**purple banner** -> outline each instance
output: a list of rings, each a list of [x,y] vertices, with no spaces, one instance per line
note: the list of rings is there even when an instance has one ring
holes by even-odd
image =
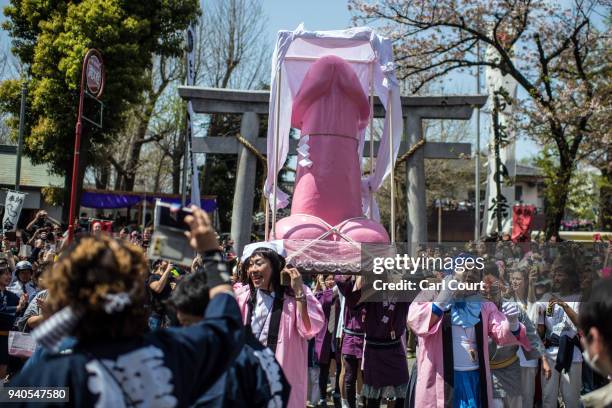
[[[132,207],[142,202],[145,197],[144,195],[136,194],[105,193],[93,192],[84,191],[81,197],[81,206],[90,208],[101,209],[114,209]],[[207,212],[213,212],[217,207],[216,199],[210,198],[202,198],[199,206]],[[158,199],[168,203],[180,204],[180,198],[165,197],[147,194],[146,197],[147,202],[154,202]],[[187,204],[190,205],[190,199]]]

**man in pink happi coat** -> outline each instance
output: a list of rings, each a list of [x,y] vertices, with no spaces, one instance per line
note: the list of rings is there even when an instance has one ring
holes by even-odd
[[[439,304],[440,294],[432,290],[423,290],[410,306],[408,314],[408,323],[413,332],[418,336],[417,363],[418,370],[414,402],[414,406],[419,408],[448,407],[453,407],[453,366],[445,366],[445,361],[452,361],[453,347],[452,333],[449,329],[449,310],[440,316],[434,304]],[[480,320],[476,327],[476,336],[480,336],[477,353],[477,357],[480,368],[481,402],[481,407],[492,407],[492,389],[489,363],[488,343],[487,338],[491,337],[498,345],[520,344],[527,350],[531,349],[524,326],[520,323],[519,328],[513,335],[508,318],[492,303],[488,301],[480,301]]]

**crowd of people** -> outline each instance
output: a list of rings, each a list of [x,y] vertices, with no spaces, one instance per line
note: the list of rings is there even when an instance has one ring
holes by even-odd
[[[304,274],[286,263],[282,242],[251,243],[236,257],[229,241],[220,240],[205,213],[195,207],[187,239],[197,255],[191,265],[177,265],[164,259],[148,260],[145,252],[154,230],[134,231],[122,228],[114,232],[95,222],[81,230],[74,243],[68,243],[65,229],[40,211],[24,230],[3,236],[0,263],[0,376],[9,387],[42,386],[69,387],[70,403],[75,406],[119,407],[123,406],[278,407],[328,406],[343,407],[531,407],[612,407],[612,389],[608,379],[612,372],[612,283],[610,276],[611,243],[599,242],[588,246],[565,242],[513,243],[506,235],[497,243],[473,243],[464,248],[420,248],[427,256],[482,257],[486,268],[463,273],[451,270],[419,270],[417,275],[432,282],[485,282],[483,291],[422,290],[413,302],[363,302],[364,280],[359,275]],[[37,347],[26,357],[11,346],[12,332],[35,339]]]

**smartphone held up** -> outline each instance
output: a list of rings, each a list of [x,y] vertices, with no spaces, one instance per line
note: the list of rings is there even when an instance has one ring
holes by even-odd
[[[148,250],[148,255],[151,260],[161,259],[165,259],[177,264],[186,265],[190,265],[196,255],[185,236],[185,232],[190,230],[189,225],[185,222],[185,218],[193,213],[191,209],[173,204],[165,203],[157,200],[154,213],[154,230]]]

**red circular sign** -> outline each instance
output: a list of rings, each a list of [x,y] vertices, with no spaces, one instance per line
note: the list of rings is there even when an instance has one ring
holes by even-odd
[[[98,97],[101,92],[103,83],[103,66],[101,60],[94,54],[89,57],[87,61],[86,70],[86,78],[87,88],[90,93],[97,97]]]

